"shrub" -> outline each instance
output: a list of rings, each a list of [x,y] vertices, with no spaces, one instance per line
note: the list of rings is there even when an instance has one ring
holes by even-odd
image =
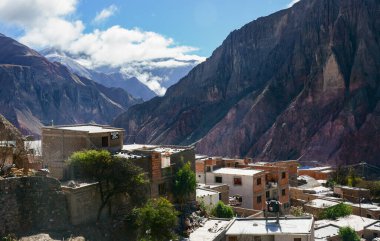
[[[232,218],[234,216],[234,212],[232,208],[231,207],[226,205],[221,201],[220,200],[212,211],[212,215],[217,217],[220,218]]]
[[[357,234],[355,230],[350,227],[346,226],[348,227],[341,227],[339,230],[339,235],[342,240],[343,241],[360,241],[360,238],[358,234]]]
[[[350,215],[352,213],[352,209],[349,205],[342,203],[339,204],[326,209],[320,214],[319,219],[329,219],[333,220],[338,218]]]

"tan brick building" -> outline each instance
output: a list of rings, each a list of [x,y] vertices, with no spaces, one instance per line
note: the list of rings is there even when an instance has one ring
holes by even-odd
[[[103,149],[108,150],[111,152],[116,152],[121,150],[123,145],[124,129],[101,125],[91,124],[84,125],[75,125],[65,126],[43,127],[42,130],[42,152],[44,164],[48,167],[52,176],[63,180],[67,174],[65,174],[66,166],[65,162],[73,152],[77,151],[93,149]]]

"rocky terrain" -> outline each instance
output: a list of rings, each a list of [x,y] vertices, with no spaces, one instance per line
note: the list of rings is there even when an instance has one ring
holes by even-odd
[[[196,67],[177,84],[169,88],[164,97],[157,97],[147,102],[134,106],[115,120],[114,124],[127,130],[126,134],[127,142],[173,144],[196,144],[197,152],[213,155],[253,157],[262,160],[298,159],[302,161],[316,160],[321,162],[338,163],[355,163],[361,161],[379,164],[380,146],[380,2],[376,0],[302,0],[290,8],[256,20],[231,33],[206,61]]]
[[[110,123],[116,115],[128,109],[128,107],[139,102],[124,90],[120,88],[107,88],[91,80],[76,75],[72,73],[64,66],[58,63],[52,63],[35,51],[4,35],[0,35],[0,113],[19,129],[24,134],[30,134],[38,136],[42,125],[59,124],[67,124],[95,122],[100,123]]]

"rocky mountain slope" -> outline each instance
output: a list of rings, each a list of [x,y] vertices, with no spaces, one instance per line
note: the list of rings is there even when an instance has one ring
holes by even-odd
[[[89,69],[83,66],[75,60],[74,56],[72,56],[68,53],[54,49],[46,49],[40,52],[43,55],[51,62],[56,62],[60,63],[65,66],[73,73],[79,76],[96,81],[96,82],[108,87],[119,87],[125,90],[129,93],[134,97],[143,99],[145,101],[150,99],[156,96],[155,92],[154,92],[136,78],[135,77],[129,78],[123,75],[119,72],[109,73],[105,73]]]
[[[60,64],[56,63],[52,63],[35,51],[27,47],[8,37],[0,35],[0,113],[25,134],[39,135],[41,126],[45,124],[51,124],[52,120],[55,124],[65,124],[84,123],[93,121],[99,123],[110,123],[116,115],[126,110],[130,106],[139,102],[121,88],[107,88],[93,81],[78,76],[70,72],[67,68]]]
[[[115,120],[115,125],[126,128],[127,142],[146,143],[191,144],[196,142],[197,152],[212,155],[235,156],[248,156],[263,160],[298,159],[302,161],[316,160],[321,162],[344,163],[364,161],[379,164],[380,144],[380,2],[376,0],[302,0],[291,8],[258,19],[231,33],[206,61],[196,67],[177,84],[169,88],[165,96],[134,106]]]

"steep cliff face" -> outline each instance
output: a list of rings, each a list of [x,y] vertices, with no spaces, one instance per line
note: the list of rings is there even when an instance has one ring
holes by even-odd
[[[376,157],[380,155],[380,124],[379,120],[380,90],[380,2],[375,0],[302,0],[291,8],[254,21],[231,33],[209,59],[195,68],[177,84],[169,88],[165,96],[133,107],[115,120],[115,124],[127,129],[127,141],[136,142],[179,144],[190,144],[196,142],[197,152],[213,155],[234,156],[248,156],[266,160],[291,159],[348,162],[366,161],[376,163]]]
[[[122,89],[112,88],[107,88],[90,80],[79,77],[73,74],[65,67],[57,63],[52,63],[33,50],[9,38],[2,35],[0,39],[0,112],[2,114],[25,134],[39,135],[41,126],[45,124],[50,124],[52,120],[56,124],[67,124],[82,123],[94,121],[98,123],[110,123],[116,115],[124,111],[133,104],[138,103],[135,99]]]

